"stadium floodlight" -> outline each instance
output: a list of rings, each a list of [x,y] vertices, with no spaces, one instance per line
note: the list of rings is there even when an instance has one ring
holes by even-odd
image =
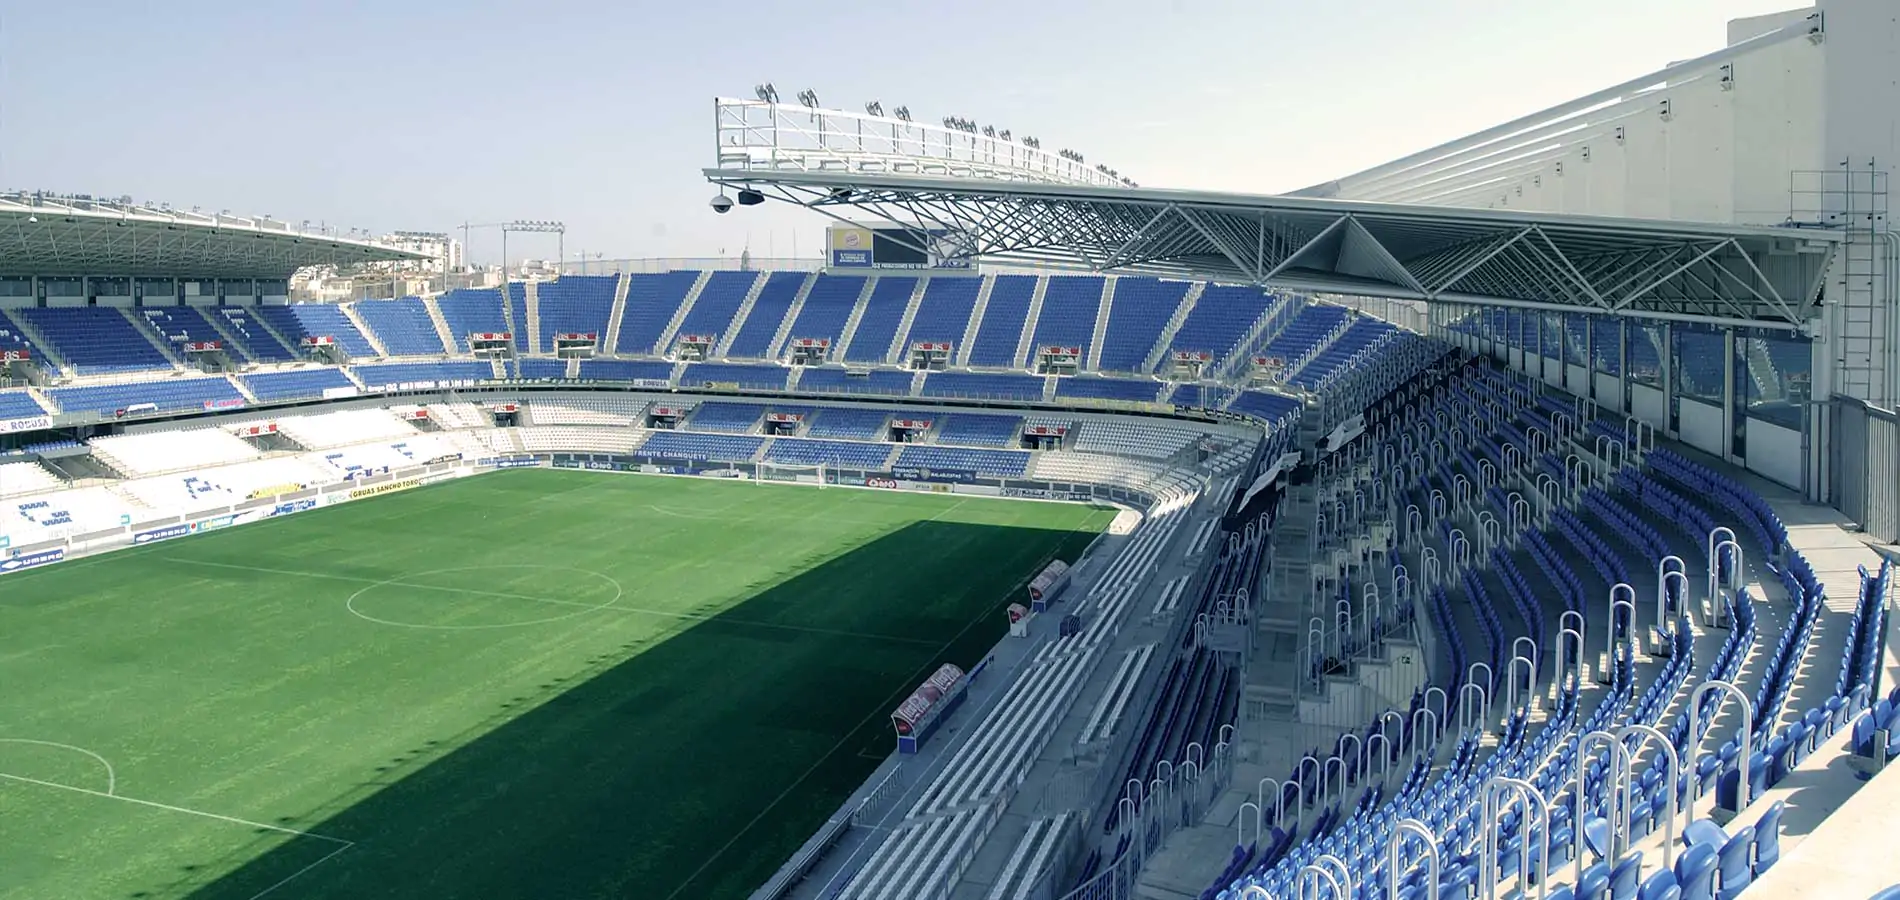
[[[994,126],[984,126],[983,130],[984,136],[993,138],[997,136],[997,132]]]
[[[912,121],[912,115],[907,106],[898,106],[893,111],[893,115],[900,120],[908,123]]]
[[[872,116],[881,117],[885,114],[880,101],[873,100],[866,103],[864,108],[867,114]]]
[[[1008,129],[1002,129],[997,135],[1001,140],[1008,141],[1012,140],[1011,133]]]
[[[799,92],[796,96],[800,103],[809,108],[816,109],[820,107],[819,99],[814,90],[806,89]]]

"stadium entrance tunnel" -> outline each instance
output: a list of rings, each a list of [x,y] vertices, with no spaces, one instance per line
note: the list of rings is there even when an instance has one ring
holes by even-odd
[[[678,621],[678,631],[647,643],[636,641],[550,678],[535,695],[495,696],[492,718],[465,733],[420,742],[406,757],[432,761],[363,772],[358,783],[336,785],[337,800],[282,822],[310,836],[256,835],[277,844],[189,894],[190,900],[250,900],[266,890],[273,899],[445,897],[524,898],[745,898],[863,782],[894,745],[887,714],[927,674],[944,661],[973,668],[1006,633],[1006,606],[1049,558],[1076,559],[1095,533],[929,520],[907,524],[828,560],[787,560],[785,578],[721,610]],[[378,636],[396,653],[405,643],[485,639],[482,631],[390,630]],[[611,605],[546,627],[549,635],[601,627],[602,617],[640,615]],[[426,716],[426,710],[387,709],[377,716]],[[440,573],[440,578],[482,580],[484,572]],[[177,861],[199,871],[229,860]],[[626,606],[636,606],[637,587],[628,585]],[[343,708],[311,713],[362,715]]]

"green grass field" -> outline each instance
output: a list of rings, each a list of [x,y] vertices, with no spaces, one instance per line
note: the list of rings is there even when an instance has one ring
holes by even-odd
[[[1085,507],[919,494],[533,470],[487,475],[0,578],[0,897],[56,900],[318,898],[741,898],[764,880],[873,769],[891,746],[887,712],[939,662],[975,663],[1003,633],[1010,593],[1049,557],[1075,558],[1111,516]]]

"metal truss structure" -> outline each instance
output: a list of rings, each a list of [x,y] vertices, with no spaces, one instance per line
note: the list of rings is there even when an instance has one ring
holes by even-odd
[[[975,255],[983,260],[1257,284],[1309,292],[1515,307],[1789,329],[1806,328],[1817,315],[1825,274],[1840,242],[1836,235],[1820,231],[1270,196],[824,172],[772,172],[708,169],[705,177],[723,187],[754,191],[855,225],[876,220],[908,228],[961,231],[974,237]]]
[[[857,175],[907,175],[1059,184],[1122,185],[1124,179],[1102,167],[1089,165],[1081,158],[1027,144],[1004,133],[948,128],[887,116],[781,104],[771,101],[715,98],[717,166],[723,170],[761,172],[827,172]]]
[[[29,193],[0,194],[0,267],[10,274],[107,276],[285,278],[301,267],[428,259],[424,255],[380,245],[364,237],[346,237],[320,230],[308,230],[272,219],[181,211],[114,200]]]

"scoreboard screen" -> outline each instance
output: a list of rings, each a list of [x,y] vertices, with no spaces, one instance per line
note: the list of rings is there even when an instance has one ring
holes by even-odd
[[[910,229],[893,226],[877,226],[833,225],[828,232],[828,266],[835,268],[969,270],[973,268],[976,242],[970,233],[935,229]]]

